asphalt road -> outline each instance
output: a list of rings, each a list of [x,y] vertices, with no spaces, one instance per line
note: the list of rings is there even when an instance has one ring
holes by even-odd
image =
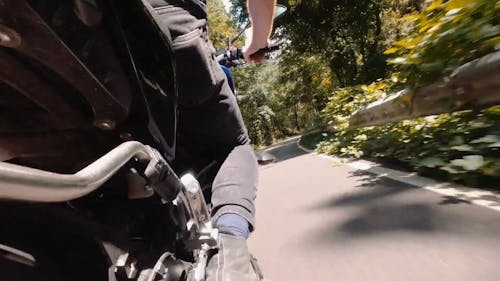
[[[267,278],[273,281],[360,280],[378,281],[441,280],[465,281],[500,280],[500,212],[474,205],[466,201],[443,195],[344,166],[333,167],[329,160],[301,151],[293,141],[272,151],[278,158],[277,163],[261,167],[259,189],[257,201],[257,228],[250,241],[250,249],[258,259]]]

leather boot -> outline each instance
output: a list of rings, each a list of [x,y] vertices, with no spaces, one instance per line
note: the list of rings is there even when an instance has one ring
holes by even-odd
[[[262,280],[260,271],[257,266],[256,261],[250,254],[247,246],[247,242],[245,238],[220,233],[219,236],[219,251],[209,260],[206,271],[206,281],[258,281]]]

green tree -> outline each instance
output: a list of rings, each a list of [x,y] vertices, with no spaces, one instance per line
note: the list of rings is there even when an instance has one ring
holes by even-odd
[[[207,22],[209,30],[210,38],[213,44],[216,49],[223,48],[227,47],[228,42],[228,38],[230,38],[237,34],[237,30],[238,30],[236,22],[225,10],[225,8],[221,0],[207,0],[208,18],[208,22]]]
[[[417,10],[422,0],[416,1],[384,1],[362,0],[353,1],[347,0],[289,0],[280,2],[290,7],[289,12],[279,23],[282,28],[280,33],[289,43],[287,47],[304,56],[321,56],[325,65],[329,67],[335,81],[339,86],[343,87],[363,83],[369,83],[385,76],[387,69],[383,52],[388,46],[387,38],[393,33],[400,33],[397,28],[390,31],[386,28],[390,18],[395,17]],[[246,15],[243,0],[233,0],[233,9],[242,21]],[[397,27],[397,24],[390,27]]]
[[[392,43],[393,47],[384,52],[389,55],[396,54],[399,56],[390,60],[396,65],[408,83],[415,87],[428,84],[451,72],[464,63],[480,57],[499,49],[500,43],[500,6],[498,1],[486,0],[435,0],[430,2],[422,12],[411,15],[405,19],[414,24],[414,32],[403,39]]]
[[[419,171],[432,175],[438,175],[470,185],[490,186],[498,188],[498,178],[500,174],[500,110],[498,106],[480,111],[467,111],[402,121],[386,125],[353,130],[345,126],[337,126],[339,133],[328,136],[320,143],[319,148],[323,152],[351,157],[368,156],[401,161]],[[404,39],[392,43],[393,47],[386,51],[387,55],[398,54],[392,61],[398,67],[392,78],[366,85],[353,86],[335,90],[323,112],[331,121],[338,121],[370,103],[383,97],[401,87],[421,87],[433,82],[452,71],[462,64],[498,49],[500,35],[498,2],[486,0],[431,0],[420,11],[398,20],[410,28],[402,31],[407,33]]]
[[[386,76],[387,68],[383,51],[388,48],[392,42],[406,35],[410,30],[401,18],[405,14],[418,10],[421,0],[407,1],[385,1],[378,3],[374,1],[294,1],[280,1],[289,7],[288,13],[275,24],[276,29],[274,38],[284,43],[281,49],[274,79],[267,79],[265,83],[274,83],[266,92],[275,92],[266,101],[274,113],[274,125],[271,134],[275,137],[302,132],[322,125],[321,112],[327,103],[329,97],[336,88],[352,85],[362,82],[370,83]],[[245,0],[233,0],[233,11],[241,24],[247,20]],[[235,79],[244,84],[262,84],[264,80],[254,75],[244,75]],[[246,119],[252,120],[253,116]],[[242,107],[247,106],[243,102]],[[243,83],[247,79],[251,80]]]

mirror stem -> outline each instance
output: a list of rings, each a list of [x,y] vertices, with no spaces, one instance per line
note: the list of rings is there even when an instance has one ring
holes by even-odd
[[[246,25],[242,28],[236,36],[231,39],[230,38],[229,45],[232,45],[245,31],[246,30],[251,26],[251,22],[249,20]]]

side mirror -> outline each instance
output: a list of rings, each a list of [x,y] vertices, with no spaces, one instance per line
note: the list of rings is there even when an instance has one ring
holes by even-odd
[[[270,153],[268,152],[255,152],[255,154],[257,161],[259,165],[265,165],[273,163],[276,161],[276,157]]]
[[[274,20],[278,19],[279,18],[285,14],[288,9],[286,6],[279,4],[277,4],[275,8],[274,15]]]

